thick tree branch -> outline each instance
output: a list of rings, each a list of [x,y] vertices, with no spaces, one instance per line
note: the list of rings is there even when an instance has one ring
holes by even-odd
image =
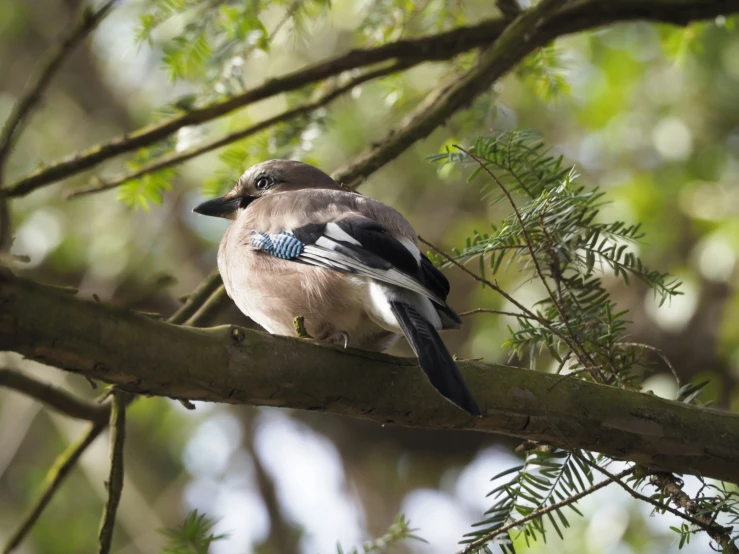
[[[32,397],[65,415],[75,418],[87,420],[93,422],[101,422],[107,419],[109,412],[109,407],[91,402],[84,401],[65,391],[37,380],[19,371],[4,368],[0,368],[0,387],[6,387]]]
[[[371,174],[400,155],[417,141],[427,137],[457,111],[470,103],[491,84],[506,73],[531,52],[560,36],[616,22],[638,19],[683,24],[706,17],[710,8],[724,10],[728,13],[739,10],[739,0],[703,2],[660,0],[656,1],[622,0],[589,0],[572,2],[551,16],[540,14],[541,3],[534,11],[538,14],[524,23],[525,13],[516,19],[493,44],[493,48],[486,52],[478,65],[452,84],[435,90],[425,102],[409,114],[381,140],[332,174],[335,179],[350,189],[355,189]]]
[[[31,507],[19,526],[3,548],[2,554],[8,554],[18,546],[29,532],[79,459],[86,450],[107,427],[110,420],[111,404],[107,403],[100,406],[104,413],[104,417],[94,422],[80,440],[72,444],[57,457],[52,467],[47,474],[41,494]],[[201,317],[208,317],[207,313],[202,315],[202,308],[210,304],[213,297],[219,295],[222,288],[220,276],[216,270],[189,296],[182,307],[167,321],[181,323],[183,319],[188,318],[188,325],[195,326],[201,322]],[[51,287],[58,294],[69,295],[69,290],[57,287]],[[125,399],[128,405],[137,397],[130,395]],[[0,300],[0,308],[4,304]]]
[[[199,124],[215,119],[242,107],[277,94],[291,91],[349,70],[395,59],[409,62],[409,66],[426,61],[448,60],[461,53],[476,48],[490,45],[505,29],[507,22],[503,17],[431,36],[394,42],[374,48],[353,50],[341,56],[269,81],[244,93],[143,128],[47,165],[13,183],[5,192],[8,196],[22,196],[36,189],[88,169],[110,158],[156,143],[186,126]],[[559,36],[628,20],[649,20],[684,25],[696,20],[710,19],[739,11],[739,0],[581,0],[570,2],[550,18],[544,21],[523,49],[514,44],[511,54],[515,53],[519,56],[506,59],[505,71],[536,47],[547,43]],[[383,164],[392,159],[419,139],[430,134],[423,126],[423,132],[416,130],[401,141],[394,139],[394,146],[383,151]],[[359,172],[363,179],[370,172],[370,167],[380,167],[365,156]],[[437,118],[437,127],[451,114]]]
[[[459,362],[459,367],[486,413],[483,418],[472,418],[442,399],[428,383],[414,360],[319,345],[309,341],[269,335],[232,326],[201,329],[180,327],[97,303],[83,301],[56,290],[13,277],[1,277],[0,288],[0,349],[12,350],[39,361],[111,383],[132,392],[199,400],[308,409],[415,427],[476,430],[526,438],[565,448],[581,448],[628,460],[655,470],[697,474],[739,483],[739,415],[668,401],[657,397],[531,371],[474,362]]]

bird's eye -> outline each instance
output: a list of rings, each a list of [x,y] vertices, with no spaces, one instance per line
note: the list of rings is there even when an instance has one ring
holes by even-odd
[[[270,177],[266,176],[262,176],[257,179],[256,184],[256,188],[259,190],[263,190],[270,186],[272,184],[272,180]]]

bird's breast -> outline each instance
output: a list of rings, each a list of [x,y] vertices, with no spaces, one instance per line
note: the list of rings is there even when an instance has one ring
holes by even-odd
[[[283,260],[253,249],[242,248],[235,251],[228,249],[219,256],[219,267],[229,294],[241,311],[270,333],[289,336],[295,336],[294,319],[302,315],[308,333],[316,339],[325,340],[340,332],[348,333],[352,347],[374,350],[383,350],[389,346],[394,335],[400,331],[378,324],[377,310],[372,302],[371,285],[368,279],[324,268]]]

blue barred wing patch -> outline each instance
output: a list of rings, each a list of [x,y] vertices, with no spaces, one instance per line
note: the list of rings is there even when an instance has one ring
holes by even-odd
[[[254,248],[264,251],[276,257],[289,260],[298,258],[303,252],[305,244],[295,237],[293,233],[286,231],[276,234],[268,234],[256,231],[253,231],[251,241]]]

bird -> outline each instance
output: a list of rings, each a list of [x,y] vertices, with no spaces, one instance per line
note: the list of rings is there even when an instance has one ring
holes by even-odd
[[[295,317],[302,316],[306,331],[315,339],[369,351],[385,351],[403,334],[418,358],[420,367],[438,392],[458,407],[475,416],[481,415],[478,405],[439,334],[438,330],[460,328],[462,319],[446,303],[450,288],[448,280],[417,247],[417,235],[408,220],[392,207],[363,195],[346,190],[326,173],[311,165],[296,160],[274,159],[250,166],[225,196],[202,202],[193,209],[194,213],[225,218],[231,221],[219,245],[217,263],[227,293],[243,313],[272,334],[295,336]]]

